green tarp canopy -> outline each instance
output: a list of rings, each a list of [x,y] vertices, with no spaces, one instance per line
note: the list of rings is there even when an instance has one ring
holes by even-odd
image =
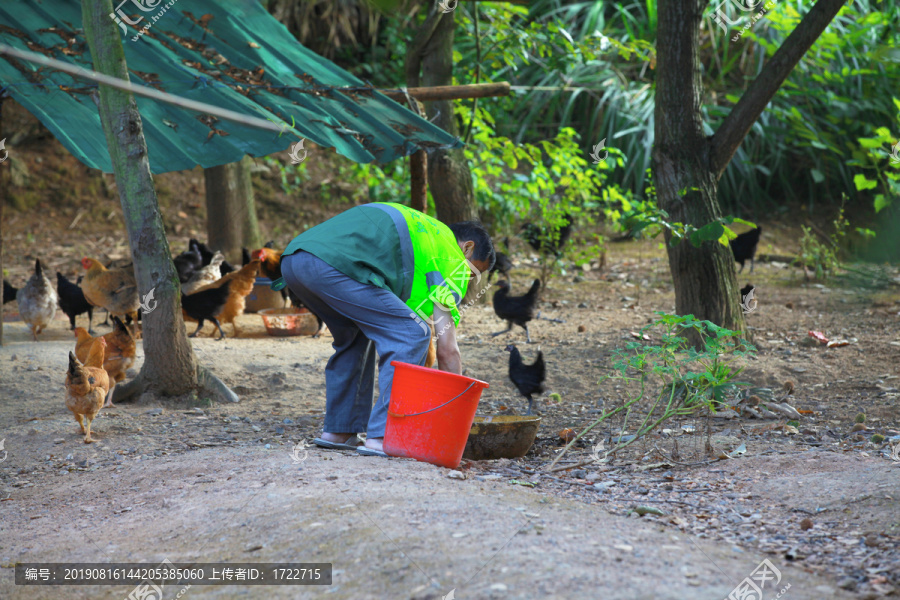
[[[113,4],[132,82],[234,111],[293,124],[301,136],[360,163],[384,163],[422,149],[459,146],[461,142],[302,45],[255,0],[115,0]],[[137,96],[152,172],[158,173],[216,166],[240,160],[244,155],[263,156],[286,149],[299,138],[290,131],[280,134],[234,123]],[[96,85],[52,69],[0,56],[0,86],[44,124],[69,151],[87,166],[111,172],[111,164],[95,101]],[[82,29],[81,3],[77,0],[3,0],[0,4],[0,42],[92,69],[90,53]]]

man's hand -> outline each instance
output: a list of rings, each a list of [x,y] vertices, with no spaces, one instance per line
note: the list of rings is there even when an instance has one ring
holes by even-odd
[[[452,318],[448,312],[439,307],[438,303],[435,303],[433,315],[435,332],[437,336],[436,350],[438,369],[444,371],[458,374],[462,373],[460,352],[457,344],[455,328]]]

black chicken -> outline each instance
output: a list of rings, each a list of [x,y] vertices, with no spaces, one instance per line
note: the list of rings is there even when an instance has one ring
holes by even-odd
[[[519,351],[514,345],[510,344],[505,349],[510,352],[509,369],[509,378],[519,391],[528,401],[528,415],[533,414],[533,394],[541,394],[544,390],[544,383],[546,372],[542,351],[538,351],[536,360],[530,365],[525,364]]]
[[[202,243],[192,237],[189,241],[189,247],[195,247],[202,257],[202,266],[206,266],[210,264],[215,254],[207,245]],[[220,275],[223,276],[237,269],[226,260],[224,260],[220,266]]]
[[[555,240],[551,242],[547,242],[547,232],[545,228],[531,223],[526,223],[521,227],[522,236],[534,250],[540,253],[552,253],[558,257],[561,257],[561,250],[569,239],[573,228],[574,221],[570,215],[563,215],[564,223],[559,229]]]
[[[753,272],[755,255],[761,234],[761,226],[757,228],[740,234],[734,239],[730,241],[730,246],[736,262],[740,263],[741,267],[740,272],[742,272],[745,265],[745,261],[749,259],[751,263],[751,273]]]
[[[177,271],[180,283],[185,283],[190,280],[193,273],[198,269],[202,268],[203,264],[203,257],[199,250],[194,244],[195,240],[191,240],[188,250],[180,254],[173,259],[173,262]]]
[[[500,251],[496,251],[496,260],[494,265],[490,270],[488,276],[488,282],[490,282],[493,275],[498,272],[509,279],[509,273],[514,265],[508,256],[504,253]]]
[[[497,285],[499,288],[493,297],[493,305],[496,315],[508,322],[508,328],[504,331],[493,333],[492,337],[511,331],[514,324],[522,326],[526,332],[527,342],[531,344],[530,335],[527,323],[533,319],[541,285],[540,279],[535,279],[528,293],[522,296],[510,296],[510,283],[505,280],[500,280]]]
[[[188,337],[196,337],[207,319],[213,321],[220,333],[219,339],[224,339],[225,335],[217,318],[225,306],[228,298],[231,281],[227,281],[221,286],[204,290],[188,295],[181,296],[182,308],[187,315],[198,321],[198,328]]]
[[[87,302],[80,286],[72,282],[59,272],[57,272],[57,288],[59,299],[59,306],[69,318],[71,327],[69,328],[74,330],[77,316],[86,312],[89,317],[89,323],[88,332],[93,336],[92,321],[93,306]]]
[[[12,301],[16,300],[18,289],[11,285],[8,281],[4,279],[3,282],[3,294],[2,303],[5,304]]]

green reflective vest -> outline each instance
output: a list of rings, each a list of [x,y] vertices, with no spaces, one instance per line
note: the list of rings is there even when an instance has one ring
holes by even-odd
[[[430,322],[436,301],[449,312],[457,326],[460,318],[458,306],[466,293],[471,269],[452,232],[446,225],[416,210],[397,203],[372,203],[351,208],[297,236],[284,251],[284,257],[303,250],[316,256],[334,268],[355,280],[391,291],[411,308],[411,317]]]

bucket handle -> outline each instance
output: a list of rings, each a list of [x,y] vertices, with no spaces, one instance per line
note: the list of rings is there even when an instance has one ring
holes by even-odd
[[[465,390],[455,397],[440,405],[418,413],[404,414],[395,413],[389,410],[388,411],[388,415],[395,417],[406,417],[419,416],[436,410],[448,405],[449,404],[467,393],[478,382],[473,380]]]

